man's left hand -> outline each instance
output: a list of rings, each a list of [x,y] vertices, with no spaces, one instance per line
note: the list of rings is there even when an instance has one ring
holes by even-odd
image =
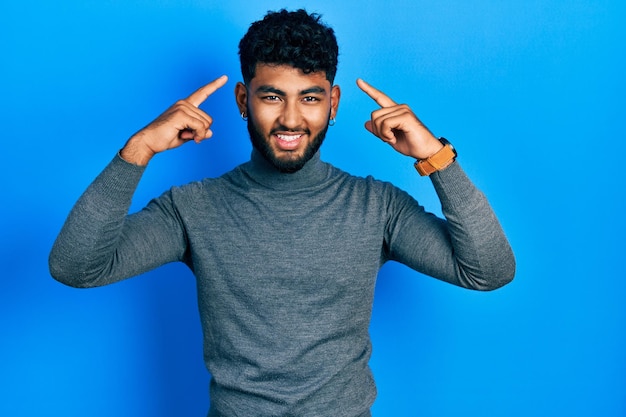
[[[371,119],[365,123],[365,128],[379,138],[393,147],[396,151],[419,160],[427,158],[439,151],[443,146],[440,142],[417,117],[407,104],[398,104],[382,92],[358,78],[357,83],[358,87],[377,103],[381,108],[372,112]]]

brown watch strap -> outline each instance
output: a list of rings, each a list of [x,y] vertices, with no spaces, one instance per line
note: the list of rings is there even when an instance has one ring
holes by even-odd
[[[446,141],[442,149],[427,159],[416,161],[414,165],[416,169],[421,176],[428,176],[435,172],[446,168],[453,163],[456,157],[456,153],[453,147]]]

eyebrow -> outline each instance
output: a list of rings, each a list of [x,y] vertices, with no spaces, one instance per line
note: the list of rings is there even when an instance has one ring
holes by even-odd
[[[286,96],[287,94],[283,91],[277,88],[273,87],[269,85],[263,85],[258,87],[256,91],[258,93],[270,93],[275,94],[281,96]],[[326,90],[319,86],[314,86],[307,89],[300,91],[298,95],[317,94],[326,94]]]

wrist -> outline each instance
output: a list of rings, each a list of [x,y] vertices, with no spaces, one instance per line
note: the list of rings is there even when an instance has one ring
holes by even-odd
[[[423,146],[420,150],[420,154],[414,157],[418,160],[425,160],[431,157],[439,152],[443,149],[444,145],[439,139],[433,136],[432,140],[429,140],[427,146]]]
[[[433,173],[444,169],[451,165],[456,160],[457,152],[450,142],[443,138],[439,138],[438,142],[440,145],[439,150],[424,159],[418,159],[414,165],[419,174],[423,176],[427,176]]]
[[[120,151],[119,154],[122,159],[129,163],[136,165],[143,166],[147,165],[155,154],[150,148],[142,142],[140,134],[138,134],[131,137]]]

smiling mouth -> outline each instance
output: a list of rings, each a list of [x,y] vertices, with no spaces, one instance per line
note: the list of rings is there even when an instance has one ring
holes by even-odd
[[[299,139],[304,135],[302,134],[276,134],[279,140],[287,142],[290,142],[295,141]]]
[[[275,133],[274,136],[276,138],[276,142],[277,146],[280,150],[289,151],[295,150],[299,147],[301,140],[305,137],[305,133]]]

